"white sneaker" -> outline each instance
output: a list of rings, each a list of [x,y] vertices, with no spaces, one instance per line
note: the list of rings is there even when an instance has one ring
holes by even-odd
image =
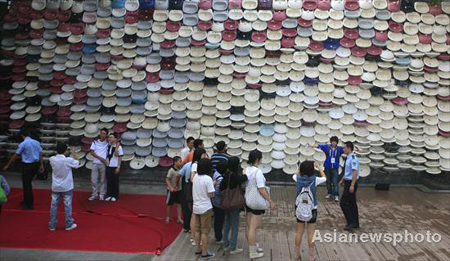
[[[104,200],[107,201],[111,201],[112,197],[108,197]]]
[[[102,196],[100,196],[99,199],[100,201],[104,201],[104,197]]]
[[[117,199],[113,197],[111,199],[112,203],[113,202],[117,201]]]
[[[98,197],[96,196],[92,196],[87,200],[92,201],[98,199]]]
[[[232,255],[239,254],[243,252],[243,249],[237,248],[234,250],[230,251],[231,256]]]
[[[73,223],[75,224],[72,224],[72,226],[68,228],[65,228],[66,231],[69,231],[74,229],[77,228],[77,224]]]
[[[263,252],[263,248],[261,247],[260,247],[259,243],[256,243],[256,246],[257,252],[262,253]]]
[[[339,197],[337,196],[336,195],[334,201],[337,202],[339,202]]]
[[[331,194],[327,194],[326,197],[326,199],[329,199],[333,196]]]
[[[257,246],[249,246],[249,258],[252,259],[256,259],[264,257],[264,254],[259,252],[257,252]]]

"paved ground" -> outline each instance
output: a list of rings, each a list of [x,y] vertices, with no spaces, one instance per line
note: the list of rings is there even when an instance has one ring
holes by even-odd
[[[450,260],[450,194],[428,194],[412,188],[393,188],[389,191],[376,191],[372,188],[360,188],[359,195],[360,218],[362,228],[357,234],[365,232],[397,232],[402,233],[406,230],[413,234],[424,233],[428,230],[441,235],[442,239],[440,243],[401,243],[395,247],[390,243],[316,243],[316,260],[426,260]],[[263,220],[264,224],[259,236],[259,241],[265,249],[265,257],[261,260],[291,260],[294,248],[295,222],[293,216],[293,203],[295,196],[295,187],[272,187],[272,193],[277,205],[276,210],[268,212]],[[18,249],[0,249],[0,261],[7,260],[151,260],[159,261],[174,260],[185,261],[198,259],[193,255],[194,247],[190,245],[189,236],[182,232],[175,242],[165,250],[162,256],[89,252],[53,251]],[[322,186],[319,190],[319,214],[317,227],[322,235],[328,232],[333,234],[335,228],[338,235],[342,232],[343,216],[338,204],[324,200],[325,191]],[[247,246],[244,237],[245,219],[242,215],[240,225],[239,246],[244,247],[245,252],[239,255],[231,256],[223,252],[220,246],[212,242],[210,249],[217,254],[216,260],[248,260]],[[164,194],[166,189],[162,186],[138,185],[123,184],[120,189],[125,193],[141,193]],[[20,175],[7,175],[8,181],[14,187],[21,187]],[[90,185],[87,180],[76,180],[76,190],[90,190]],[[50,181],[33,181],[34,188],[50,188]],[[306,245],[303,245],[302,258],[306,260]],[[210,242],[213,241],[211,232]]]
[[[0,249],[0,260],[5,261],[47,261],[51,260],[66,261],[98,260],[123,261],[147,261],[152,259],[155,255],[137,254],[123,254],[113,253],[91,252],[63,251],[50,251],[46,250],[24,249]]]
[[[415,189],[407,188],[394,188],[389,191],[376,191],[372,188],[360,188],[359,195],[360,221],[362,229],[355,234],[370,233],[391,233],[395,232],[404,234],[405,230],[414,234],[430,232],[439,234],[443,237],[440,243],[402,243],[394,247],[391,243],[382,242],[378,243],[316,243],[316,260],[353,260],[357,261],[368,260],[450,260],[450,194],[426,194]],[[294,209],[295,187],[275,187],[272,194],[277,204],[276,210],[269,212],[263,219],[263,228],[259,234],[259,242],[263,246],[265,255],[261,260],[293,260],[295,228]],[[322,236],[326,233],[333,233],[349,235],[342,230],[344,219],[343,215],[338,204],[331,201],[325,201],[325,188],[319,188],[318,228]],[[160,257],[156,257],[154,261],[163,260],[197,260],[194,254],[195,248],[189,244],[189,235],[182,233],[179,237]],[[217,256],[216,260],[248,260],[248,247],[244,238],[245,226],[245,219],[242,214],[239,235],[238,246],[243,247],[245,252],[239,255],[231,256],[223,251],[221,246],[215,243],[211,231],[210,236],[210,251],[215,252]],[[305,236],[303,242],[302,260],[307,260]]]

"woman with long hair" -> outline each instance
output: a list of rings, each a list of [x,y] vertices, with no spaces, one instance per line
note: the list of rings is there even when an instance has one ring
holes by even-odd
[[[242,253],[243,249],[237,247],[237,242],[239,227],[239,218],[241,209],[234,209],[230,210],[225,210],[225,218],[223,235],[224,251],[230,251],[231,255]],[[241,186],[241,185],[248,180],[246,175],[242,173],[242,169],[240,165],[240,159],[234,156],[229,158],[228,163],[228,170],[223,177],[222,183],[220,185],[220,191],[224,191],[226,189],[234,189]],[[231,231],[231,237],[229,237],[230,229]]]
[[[192,245],[195,245],[194,238],[195,240],[195,217],[193,211],[192,213],[193,205],[193,193],[192,195],[193,180],[195,176],[197,173],[198,163],[200,159],[204,158],[208,158],[208,156],[204,148],[198,148],[194,150],[193,158],[191,168],[190,179],[189,179],[187,196],[188,206],[191,210],[192,214],[191,213],[190,227],[192,239],[191,240]]]
[[[262,162],[262,153],[257,150],[252,150],[249,155],[248,166],[245,171],[248,179],[247,187],[256,186],[258,193],[270,204],[270,208],[274,210],[275,205],[266,189],[266,180],[262,172],[258,167]],[[246,235],[249,246],[249,255],[250,259],[260,258],[264,256],[263,249],[259,247],[258,243],[256,241],[257,229],[261,227],[262,223],[262,216],[266,211],[262,209],[252,209],[247,206],[246,208],[247,212],[247,224]],[[250,195],[246,195],[246,199],[247,197]]]

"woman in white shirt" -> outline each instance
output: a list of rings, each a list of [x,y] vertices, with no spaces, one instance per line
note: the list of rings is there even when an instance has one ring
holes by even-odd
[[[187,199],[190,209],[193,209],[193,180],[195,176],[196,174],[197,176],[198,161],[203,158],[208,158],[208,156],[204,148],[197,148],[194,152],[191,168],[190,179],[188,185]],[[190,225],[191,231],[191,245],[195,245],[194,239],[195,237],[195,216],[193,211],[192,213]]]
[[[208,158],[208,156],[205,150],[206,149],[201,148],[197,148],[194,152],[191,169],[191,180],[192,182],[193,178],[197,173],[198,161],[202,158]]]
[[[108,141],[107,160],[108,164],[106,169],[107,189],[107,196],[106,201],[115,201],[118,199],[119,191],[119,176],[122,159],[122,157],[124,154],[123,150],[119,142],[118,142],[116,134],[113,133],[108,136]]]
[[[312,216],[310,220],[306,222],[302,221],[297,218],[297,232],[295,238],[294,260],[300,259],[300,254],[301,240],[306,226],[307,227],[308,243],[308,260],[314,260],[314,247],[313,238],[315,230],[315,225],[317,218],[317,186],[322,183],[326,182],[325,172],[323,170],[321,165],[318,162],[306,161],[301,163],[300,167],[299,172],[296,176],[297,188],[297,194],[298,196],[304,187],[309,187],[312,195],[314,204],[312,210]],[[316,177],[314,174],[314,166],[319,170],[321,177]]]
[[[275,209],[275,205],[265,187],[266,180],[262,172],[258,167],[262,162],[262,154],[259,150],[250,151],[248,163],[249,165],[245,170],[248,180],[247,187],[256,186],[258,190],[262,197],[270,203],[271,209]],[[261,227],[262,221],[262,216],[265,212],[265,210],[256,210],[246,207],[247,213],[247,221],[246,236],[249,246],[249,253],[250,259],[260,258],[264,256],[262,247],[261,249],[256,241],[257,229]]]

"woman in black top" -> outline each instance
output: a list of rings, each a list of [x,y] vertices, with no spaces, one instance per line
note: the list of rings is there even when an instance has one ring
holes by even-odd
[[[239,224],[239,218],[240,208],[235,210],[225,210],[225,219],[223,239],[225,252],[226,251],[230,250],[230,254],[238,254],[243,252],[243,248],[237,248],[237,243]],[[223,177],[220,187],[221,192],[222,191],[228,188],[228,181],[229,183],[229,189],[233,189],[245,182],[248,180],[247,176],[244,174],[242,174],[242,169],[240,166],[240,161],[238,157],[229,157],[228,164],[228,170]],[[231,237],[229,240],[229,234],[231,228]]]

